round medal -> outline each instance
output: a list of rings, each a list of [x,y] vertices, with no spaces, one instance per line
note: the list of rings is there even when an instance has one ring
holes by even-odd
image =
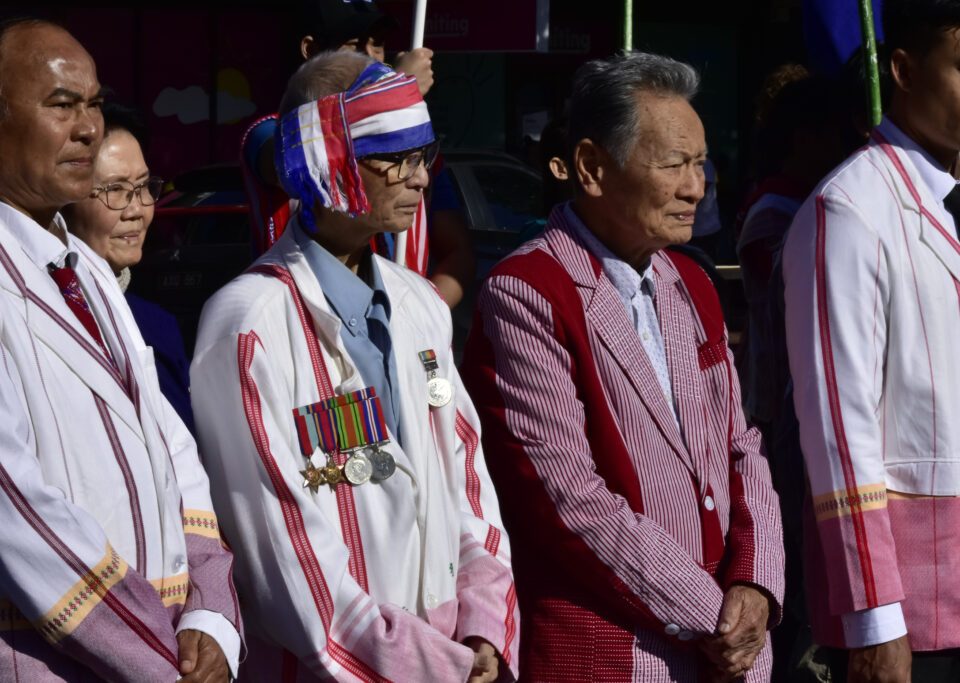
[[[338,466],[331,462],[321,469],[327,482],[327,483],[334,487],[343,480],[343,472]]]
[[[434,407],[441,407],[446,405],[452,400],[453,394],[453,389],[451,383],[446,379],[439,377],[433,377],[428,382],[428,403]]]
[[[385,451],[377,449],[372,452],[369,457],[373,472],[372,477],[375,481],[384,481],[394,474],[396,467],[396,462],[392,455]]]
[[[345,463],[343,467],[343,472],[345,477],[352,485],[359,486],[369,481],[373,472],[373,468],[370,459],[362,453],[359,452],[352,455]]]

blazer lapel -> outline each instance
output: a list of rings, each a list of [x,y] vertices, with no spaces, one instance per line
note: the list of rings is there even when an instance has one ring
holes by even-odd
[[[6,270],[18,294],[24,299],[27,325],[41,342],[45,345],[96,394],[102,398],[115,413],[137,433],[141,432],[136,408],[126,393],[123,378],[103,354],[97,343],[90,335],[69,308],[52,279],[32,262],[17,248],[8,250],[0,244],[0,267]]]
[[[543,236],[550,250],[571,276],[578,288],[589,290],[581,296],[586,301],[585,314],[587,323],[618,365],[633,387],[662,434],[684,464],[693,472],[693,464],[671,409],[664,396],[655,372],[629,319],[619,294],[603,273],[599,263],[591,255],[576,235],[574,228],[568,224],[562,207],[557,207],[551,215],[549,225]]]
[[[886,141],[879,133],[875,132],[873,143],[883,156],[887,166],[891,171],[891,179],[904,209],[909,212],[919,214],[920,228],[920,241],[933,252],[956,280],[960,283],[960,244],[956,235],[948,228],[949,222],[946,218],[942,203],[934,198],[926,185],[919,177],[914,166],[908,157]]]
[[[707,446],[705,438],[708,430],[702,386],[699,380],[701,374],[697,350],[698,346],[695,329],[690,320],[690,307],[681,291],[682,283],[677,272],[661,256],[654,256],[654,265],[657,283],[656,306],[666,353],[674,399],[683,429],[684,444],[693,462],[695,472],[702,473],[707,466]],[[701,488],[705,490],[706,478],[698,475],[697,480],[701,482]]]

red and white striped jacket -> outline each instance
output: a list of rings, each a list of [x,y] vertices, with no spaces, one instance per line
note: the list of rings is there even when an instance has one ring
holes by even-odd
[[[303,459],[292,410],[319,401],[324,395],[351,393],[365,386],[340,337],[341,320],[330,308],[318,282],[290,230],[257,263],[254,271],[240,276],[215,295],[204,307],[191,373],[193,400],[200,440],[222,526],[235,552],[237,586],[250,629],[243,675],[258,681],[303,681],[331,677],[340,681],[466,681],[473,664],[473,651],[460,643],[471,635],[490,641],[504,657],[501,669],[516,672],[517,608],[507,535],[501,529],[498,505],[479,441],[479,421],[452,362],[450,313],[428,282],[411,271],[375,256],[391,305],[390,332],[397,372],[402,448],[393,433],[387,449],[398,462],[395,475],[381,483],[321,488],[315,493],[303,486]],[[436,351],[440,374],[455,387],[455,399],[440,408],[428,406],[428,376],[417,354],[428,349]]]
[[[682,434],[618,294],[562,214],[555,209],[545,233],[499,264],[484,285],[463,364],[464,379],[480,411],[489,465],[513,542],[515,571],[522,618],[520,671],[522,680],[697,681],[698,659],[688,641],[715,630],[725,588],[737,581],[759,585],[779,603],[784,586],[780,515],[757,431],[746,426],[727,344],[712,349],[683,280],[670,258],[658,253],[653,258],[660,321]],[[768,646],[746,680],[767,680],[771,661]]]

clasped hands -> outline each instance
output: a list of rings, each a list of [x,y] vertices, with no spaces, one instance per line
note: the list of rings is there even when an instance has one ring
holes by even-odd
[[[713,683],[726,683],[744,675],[752,666],[765,645],[770,606],[769,601],[765,594],[753,587],[738,584],[729,588],[724,596],[715,635],[704,638],[697,643],[708,664],[708,679]]]

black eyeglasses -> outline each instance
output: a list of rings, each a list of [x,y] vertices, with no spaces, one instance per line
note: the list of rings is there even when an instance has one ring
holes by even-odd
[[[400,166],[399,173],[399,181],[405,181],[414,175],[421,164],[429,171],[435,162],[439,151],[439,141],[434,142],[420,148],[393,153],[386,153],[366,155],[361,159],[372,159],[386,162]]]
[[[151,176],[145,182],[135,185],[126,181],[118,181],[102,186],[95,187],[91,196],[99,199],[109,208],[113,210],[122,210],[127,208],[133,200],[133,196],[137,196],[142,206],[149,206],[154,204],[160,196],[164,182],[160,177]]]

